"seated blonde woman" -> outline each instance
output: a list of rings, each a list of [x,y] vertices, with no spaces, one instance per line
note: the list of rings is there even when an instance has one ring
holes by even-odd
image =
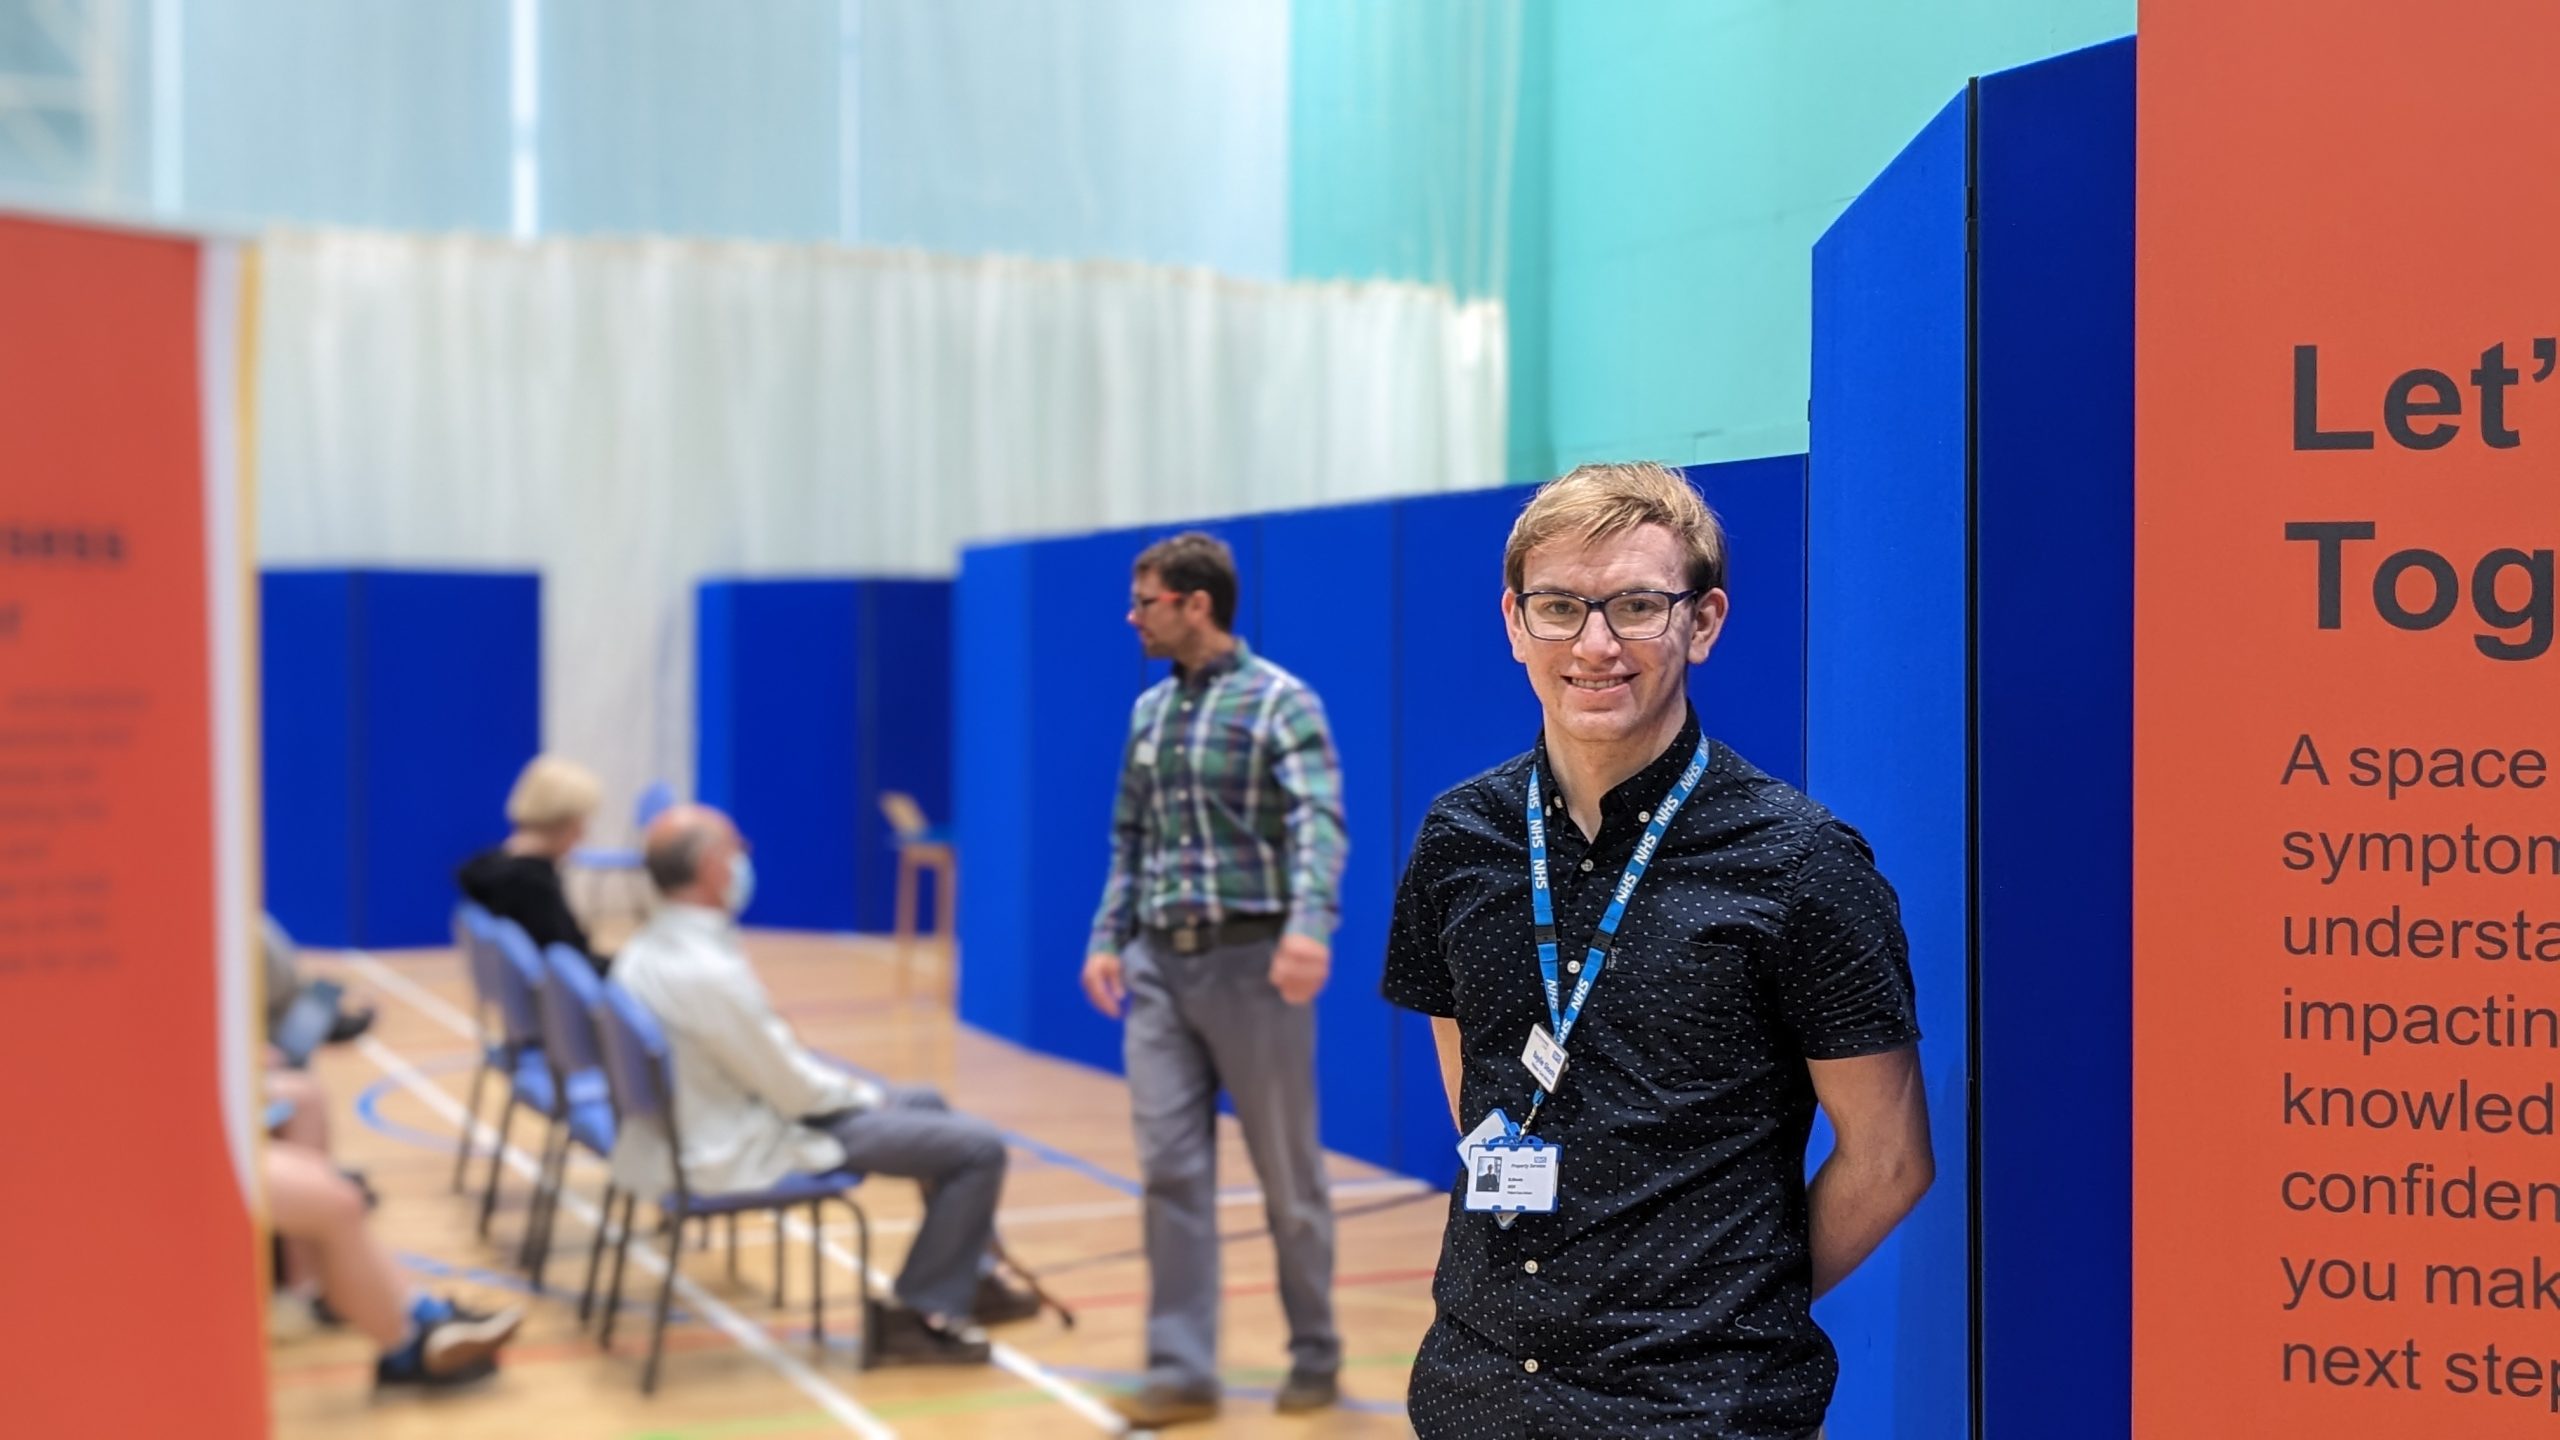
[[[456,874],[461,893],[497,916],[520,924],[538,948],[563,943],[585,954],[601,975],[610,959],[597,953],[567,901],[561,870],[562,861],[580,844],[601,797],[601,786],[591,771],[559,756],[541,755],[527,765],[509,795],[506,814],[513,831],[502,845],[469,858]]]

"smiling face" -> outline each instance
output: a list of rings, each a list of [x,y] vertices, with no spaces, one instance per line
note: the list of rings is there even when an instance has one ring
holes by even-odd
[[[1685,720],[1687,669],[1706,658],[1723,624],[1727,603],[1721,588],[1676,604],[1661,636],[1645,640],[1619,640],[1599,611],[1588,614],[1578,638],[1548,641],[1527,632],[1516,593],[1505,592],[1502,602],[1512,653],[1523,664],[1543,708],[1550,745],[1570,744],[1608,751],[1631,745],[1666,746]],[[1560,591],[1597,600],[1633,591],[1681,592],[1690,588],[1687,553],[1673,532],[1657,523],[1598,540],[1561,537],[1527,552],[1521,591]]]

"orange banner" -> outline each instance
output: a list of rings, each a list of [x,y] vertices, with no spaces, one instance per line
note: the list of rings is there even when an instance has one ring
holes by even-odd
[[[0,219],[0,1107],[0,1412],[11,1435],[250,1436],[264,1434],[264,1359],[256,1241],[225,1105],[243,1049],[224,1057],[221,957],[241,954],[225,923],[255,918],[221,881],[222,768],[242,762],[217,739],[217,586],[241,584],[235,553],[214,556],[228,499],[209,482],[202,431],[197,244]]]
[[[2286,0],[2143,0],[2140,62],[2137,459],[2135,1434],[2145,1437],[2560,1436],[2560,808],[2560,654],[2553,654],[2554,546],[2560,543],[2560,106],[2560,10],[2540,0],[2487,0],[2452,8]]]

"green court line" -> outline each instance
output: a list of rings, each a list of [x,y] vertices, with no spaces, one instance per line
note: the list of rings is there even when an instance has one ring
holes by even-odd
[[[691,1427],[636,1432],[628,1440],[727,1440],[738,1437],[793,1433],[820,1429],[835,1430],[840,1428],[838,1421],[826,1412],[811,1410],[794,1414],[709,1423]]]

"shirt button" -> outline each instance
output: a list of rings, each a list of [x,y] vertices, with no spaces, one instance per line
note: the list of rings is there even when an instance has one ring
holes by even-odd
[[[1530,1358],[1523,1361],[1523,1370],[1534,1375],[1539,1369],[1539,1362],[1534,1358]]]
[[[1531,1259],[1524,1263],[1524,1272],[1534,1275],[1538,1273],[1540,1268],[1537,1260]]]
[[[1582,962],[1578,960],[1568,961],[1567,967],[1568,973],[1578,974],[1582,966]]]
[[[1651,818],[1650,810],[1640,810],[1638,817],[1639,823],[1649,823]]]
[[[1589,858],[1585,858],[1580,863],[1579,867],[1582,872],[1590,872],[1594,867],[1593,861]]]

